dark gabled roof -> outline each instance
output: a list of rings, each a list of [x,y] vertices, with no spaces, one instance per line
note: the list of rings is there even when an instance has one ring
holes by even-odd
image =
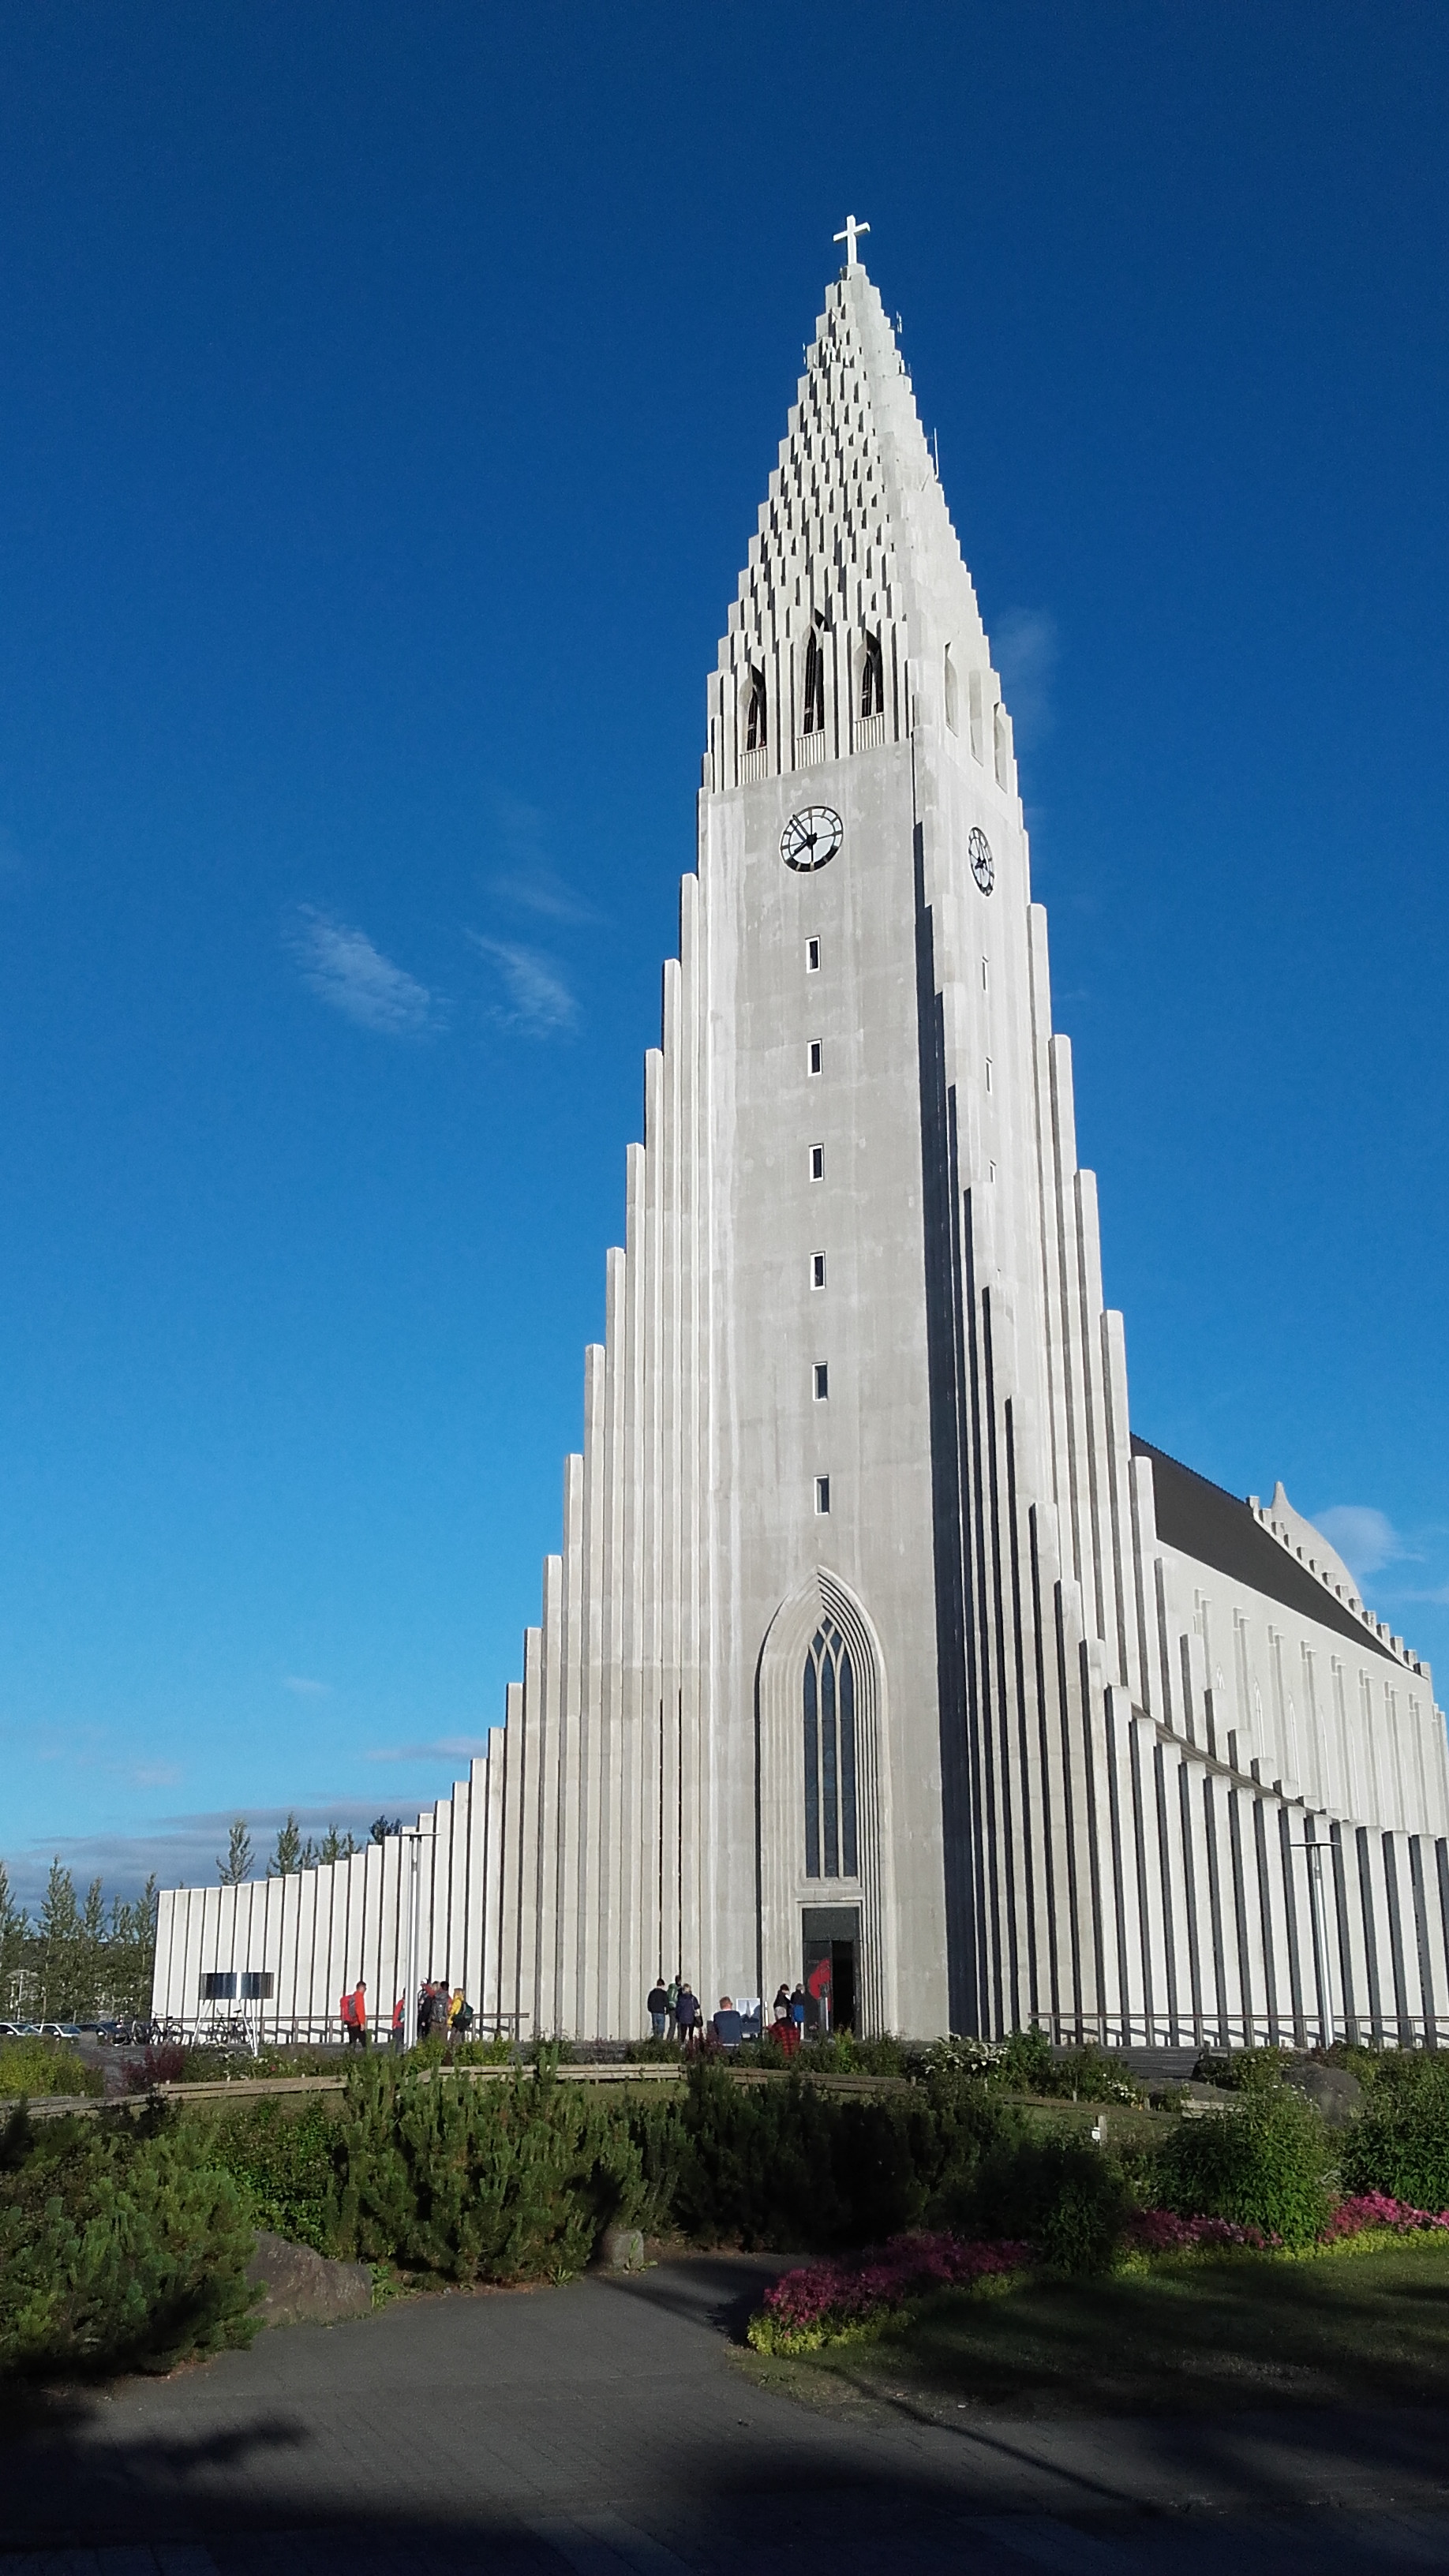
[[[1166,1544],[1370,1649],[1396,1660],[1374,1632],[1258,1522],[1250,1506],[1133,1433],[1132,1452],[1152,1460],[1158,1535]]]

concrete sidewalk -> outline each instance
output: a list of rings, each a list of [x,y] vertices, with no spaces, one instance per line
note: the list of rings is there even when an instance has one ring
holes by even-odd
[[[1449,2569],[1449,2422],[1442,2414],[1271,2412],[1181,2420],[1004,2421],[964,2413],[959,2429],[880,2409],[838,2421],[752,2385],[728,2356],[727,2335],[777,2265],[721,2256],[665,2265],[635,2281],[592,2278],[559,2289],[417,2300],[345,2326],[281,2330],[178,2378],[52,2401],[0,2443],[0,2576],[316,2576],[459,2576],[459,2570],[720,2576],[855,2576],[892,2568],[1128,2570],[1159,2576],[1164,2548],[1188,2571]]]

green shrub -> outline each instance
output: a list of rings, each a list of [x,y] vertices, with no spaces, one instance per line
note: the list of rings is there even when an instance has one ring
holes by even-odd
[[[349,2080],[339,2143],[340,2188],[336,2229],[338,2250],[461,2279],[513,2280],[568,2276],[586,2264],[604,2225],[635,2222],[646,2197],[638,2152],[630,2138],[624,2106],[587,2098],[582,2087],[557,2085],[545,2073],[490,2087],[418,2081],[416,2073],[375,2063],[357,2068]]]
[[[324,2101],[314,2097],[301,2101],[264,2097],[221,2110],[204,2122],[208,2159],[235,2180],[252,2224],[327,2255],[336,2252],[339,2229],[342,2160],[339,2122]]]
[[[1259,2229],[1292,2248],[1310,2243],[1324,2223],[1329,2206],[1326,2179],[1334,2149],[1318,2113],[1296,2092],[1281,2085],[1258,2085],[1244,2091],[1241,2108],[1181,2122],[1157,2158],[1161,2204],[1182,2216],[1220,2216]]]
[[[971,2213],[976,2231],[984,2236],[1030,2241],[1046,2263],[1068,2273],[1096,2273],[1110,2268],[1124,2229],[1129,2198],[1120,2170],[1093,2142],[1067,2130],[1054,2134],[1005,2140],[983,2159],[972,2194]]]
[[[1142,2091],[1121,2063],[1093,2044],[1057,2053],[1041,2028],[1035,2024],[998,2042],[955,2037],[933,2043],[925,2054],[922,2072],[970,2077],[986,2084],[1053,2100],[1072,2099],[1093,2102],[1139,2103]]]
[[[1436,2213],[1449,2207],[1449,2057],[1404,2051],[1380,2060],[1366,2108],[1341,2141],[1341,2171],[1345,2189],[1352,2193],[1380,2192]]]
[[[1258,2092],[1281,2084],[1286,2067],[1293,2062],[1293,2052],[1283,2048],[1266,2046],[1223,2052],[1203,2051],[1194,2068],[1194,2079],[1234,2092]]]
[[[245,2274],[255,2241],[233,2180],[207,2162],[205,2138],[161,2113],[139,2120],[65,2119],[32,2126],[21,2109],[0,2134],[0,2369],[10,2373],[168,2368],[185,2355],[248,2340],[254,2328]]]
[[[73,2048],[63,2042],[37,2037],[0,2041],[0,2097],[14,2099],[25,2095],[33,2099],[49,2096],[100,2096],[104,2089],[101,2073],[81,2059]]]
[[[649,2207],[683,2232],[701,2239],[814,2250],[875,2242],[922,2224],[953,2225],[969,2203],[981,2157],[1009,2137],[1026,2134],[1027,2117],[1013,2106],[992,2102],[970,2078],[943,2075],[894,2095],[848,2098],[816,2088],[795,2071],[768,2087],[739,2088],[723,2070],[706,2062],[693,2066],[683,2097],[635,2103],[631,2116]]]

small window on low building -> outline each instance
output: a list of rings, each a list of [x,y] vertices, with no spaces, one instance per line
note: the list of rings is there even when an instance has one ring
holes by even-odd
[[[207,2002],[236,2000],[238,1983],[237,1972],[212,1971],[203,1973],[201,1980],[201,1999]]]
[[[826,1283],[826,1255],[821,1251],[812,1255],[811,1274],[812,1288],[823,1289]]]
[[[818,1362],[814,1367],[814,1396],[817,1401],[826,1400],[829,1392],[828,1373],[828,1364]]]
[[[808,1050],[808,1071],[811,1076],[819,1076],[822,1071],[822,1047],[820,1041],[811,1041]]]
[[[245,1971],[241,1977],[241,1996],[243,2000],[258,2001],[271,1999],[274,1995],[275,1981],[273,1971]]]
[[[806,958],[807,972],[820,971],[820,942],[818,938],[812,938],[807,941],[807,954]]]
[[[815,1143],[810,1149],[810,1175],[812,1182],[823,1179],[825,1164],[825,1151],[823,1143]]]
[[[818,1515],[824,1516],[829,1514],[831,1509],[830,1490],[830,1480],[828,1475],[815,1479],[816,1511]]]

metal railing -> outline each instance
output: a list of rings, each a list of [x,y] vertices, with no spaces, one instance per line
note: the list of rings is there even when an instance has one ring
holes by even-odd
[[[1302,2013],[1227,2015],[1205,2012],[1196,2015],[1165,2012],[1140,2015],[1032,2014],[1028,2017],[1058,2046],[1094,2045],[1108,2050],[1141,2047],[1173,2047],[1223,2050],[1277,2046],[1304,2048],[1332,2046],[1337,2040],[1364,2047],[1449,2048],[1449,2017],[1402,2016],[1388,2012],[1322,2015],[1312,2010]]]

